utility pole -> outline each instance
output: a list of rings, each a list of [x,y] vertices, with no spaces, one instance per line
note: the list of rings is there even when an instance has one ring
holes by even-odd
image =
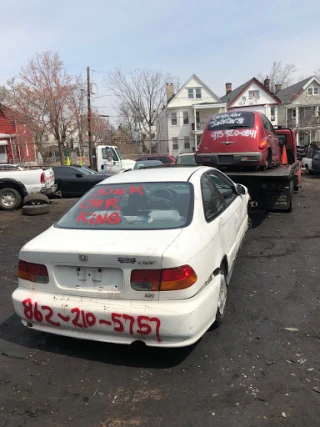
[[[90,69],[91,68],[87,67],[87,98],[88,118],[88,133],[89,145],[89,149],[90,167],[92,168],[94,167],[93,156],[93,150],[92,129],[92,123],[91,102],[91,95],[90,74]]]

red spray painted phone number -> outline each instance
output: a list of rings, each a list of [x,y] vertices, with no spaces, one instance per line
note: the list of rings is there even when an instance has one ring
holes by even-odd
[[[60,313],[57,313],[57,317],[64,323],[69,323],[69,320],[76,327],[83,329],[94,326],[98,323],[102,325],[113,326],[114,331],[120,333],[125,331],[125,326],[128,321],[130,335],[138,334],[141,335],[148,335],[152,333],[153,329],[150,323],[154,324],[156,335],[158,342],[161,342],[160,335],[160,329],[161,323],[160,319],[155,317],[141,316],[134,317],[126,314],[111,313],[111,321],[103,319],[97,319],[93,313],[84,311],[76,307],[71,310],[71,316],[65,316]],[[22,301],[22,304],[24,308],[24,314],[25,318],[31,321],[34,320],[40,323],[44,321],[54,326],[59,327],[61,326],[60,322],[57,322],[52,319],[54,312],[52,308],[45,305],[39,306],[37,302],[32,302],[31,297]]]

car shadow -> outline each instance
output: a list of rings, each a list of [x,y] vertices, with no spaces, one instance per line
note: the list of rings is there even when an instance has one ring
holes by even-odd
[[[255,211],[257,212],[253,212],[250,216],[250,229],[258,228],[268,215],[268,212],[264,211]]]
[[[15,313],[0,325],[0,331],[1,339],[19,346],[29,349],[34,349],[49,353],[53,353],[70,357],[77,358],[114,365],[143,368],[166,369],[177,366],[183,362],[193,351],[197,345],[197,343],[191,346],[180,348],[162,348],[148,347],[140,342],[134,343],[130,346],[83,340],[45,333],[30,329],[22,325],[19,317]]]

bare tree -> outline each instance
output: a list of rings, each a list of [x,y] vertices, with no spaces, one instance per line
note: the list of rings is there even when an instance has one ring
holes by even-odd
[[[267,74],[263,73],[259,73],[257,77],[259,81],[263,83],[267,76],[270,80],[270,89],[274,94],[276,89],[276,85],[278,84],[282,85],[282,88],[285,88],[289,86],[294,83],[294,75],[296,71],[296,68],[294,64],[288,64],[290,63],[283,64],[282,61],[273,61],[270,71]]]
[[[18,114],[24,117],[25,121],[35,128],[38,126],[40,130],[36,134],[36,143],[41,146],[43,134],[47,131],[51,132],[54,136],[58,144],[61,160],[61,164],[65,164],[64,151],[68,137],[73,130],[72,128],[74,119],[71,102],[77,83],[66,71],[58,53],[46,51],[28,60],[26,66],[21,68],[18,84],[14,80],[7,83],[11,89],[11,105]]]
[[[154,127],[156,118],[166,103],[166,94],[165,87],[166,83],[176,80],[170,74],[149,70],[149,69],[128,71],[121,69],[115,69],[115,71],[111,72],[105,82],[106,87],[119,101],[118,110],[120,115],[125,115],[124,120],[129,120],[130,126],[135,123],[141,136],[144,151],[151,151],[155,141],[155,131]]]
[[[48,125],[46,117],[47,111],[47,104],[45,100],[41,100],[36,96],[30,92],[27,86],[21,83],[16,83],[14,78],[7,81],[7,87],[2,92],[2,97],[3,103],[8,107],[7,116],[17,123],[27,125],[32,132],[36,146],[42,157],[44,157],[44,136],[48,129]]]

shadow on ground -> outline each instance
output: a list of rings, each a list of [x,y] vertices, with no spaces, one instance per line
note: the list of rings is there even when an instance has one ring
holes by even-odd
[[[104,343],[77,339],[48,334],[33,330],[23,326],[18,316],[14,314],[0,325],[0,333],[1,339],[27,349],[34,349],[57,354],[115,365],[160,369],[164,369],[171,368],[178,365],[192,353],[197,344],[188,347],[182,348],[171,349],[147,347],[143,343],[139,342],[134,343],[130,346]],[[9,353],[9,357],[15,357],[14,353]],[[16,358],[21,358],[18,352]]]

